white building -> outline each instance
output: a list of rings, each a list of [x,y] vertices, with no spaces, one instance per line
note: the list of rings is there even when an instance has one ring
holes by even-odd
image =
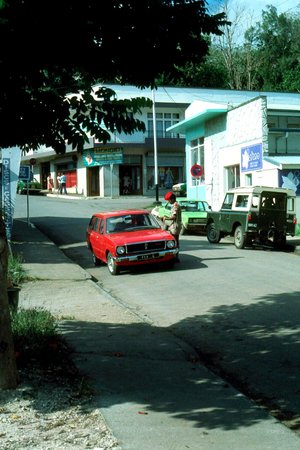
[[[267,93],[227,91],[227,97],[223,97],[224,91],[220,91],[215,101],[194,101],[186,110],[185,120],[169,128],[168,131],[186,135],[186,163],[187,195],[191,198],[202,198],[207,200],[213,209],[218,209],[221,205],[226,190],[234,187],[252,185],[260,185],[276,187],[287,187],[295,190],[297,197],[297,218],[300,223],[300,95],[288,93]],[[198,173],[192,170],[193,165],[202,166]]]

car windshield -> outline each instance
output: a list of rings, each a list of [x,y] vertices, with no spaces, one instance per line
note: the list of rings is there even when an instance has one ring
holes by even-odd
[[[208,211],[209,209],[208,204],[204,201],[180,201],[180,204],[182,211],[193,212],[204,211]]]
[[[106,224],[106,232],[110,234],[111,233],[116,233],[124,231],[134,231],[144,229],[154,229],[161,228],[159,224],[156,219],[152,215],[144,213],[132,213],[134,214],[129,214],[111,217],[107,219]]]

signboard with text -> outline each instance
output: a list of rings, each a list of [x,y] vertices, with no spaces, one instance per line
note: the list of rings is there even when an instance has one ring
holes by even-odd
[[[24,180],[30,180],[31,176],[30,175],[30,166],[25,166],[21,165],[20,167],[19,174],[19,179]]]
[[[247,172],[262,169],[263,164],[262,151],[262,144],[260,143],[258,144],[257,144],[241,148],[241,172]]]
[[[2,196],[0,208],[4,217],[5,224],[6,228],[6,235],[8,240],[11,240],[12,232],[13,219],[16,196],[17,185],[20,165],[21,155],[21,150],[17,147],[12,147],[8,148],[3,148],[1,152],[2,155],[1,181],[0,185]]]
[[[96,147],[96,148],[84,150],[83,153],[83,164],[88,167],[115,164],[123,164],[123,148],[114,148]]]

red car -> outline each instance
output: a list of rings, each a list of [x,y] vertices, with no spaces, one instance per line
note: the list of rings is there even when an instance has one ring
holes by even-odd
[[[93,255],[94,264],[97,265],[102,262],[107,264],[109,272],[113,275],[117,275],[122,267],[128,268],[134,265],[157,263],[164,263],[171,265],[175,262],[178,252],[175,239],[167,232],[162,230],[155,218],[148,210],[121,210],[120,211],[97,213],[93,215],[87,228],[86,237],[87,244]]]

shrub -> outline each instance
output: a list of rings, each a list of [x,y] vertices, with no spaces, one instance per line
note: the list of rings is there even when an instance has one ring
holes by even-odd
[[[58,348],[57,324],[55,318],[48,311],[40,309],[20,309],[12,313],[12,327],[15,349],[18,356],[17,361],[22,365],[29,362],[30,359],[38,360],[42,363],[46,361],[50,361],[55,354]]]
[[[10,254],[8,260],[8,276],[7,274],[8,282],[8,287],[15,286],[17,286],[24,280],[25,276],[25,272],[22,265],[22,259],[21,255],[14,255]]]

